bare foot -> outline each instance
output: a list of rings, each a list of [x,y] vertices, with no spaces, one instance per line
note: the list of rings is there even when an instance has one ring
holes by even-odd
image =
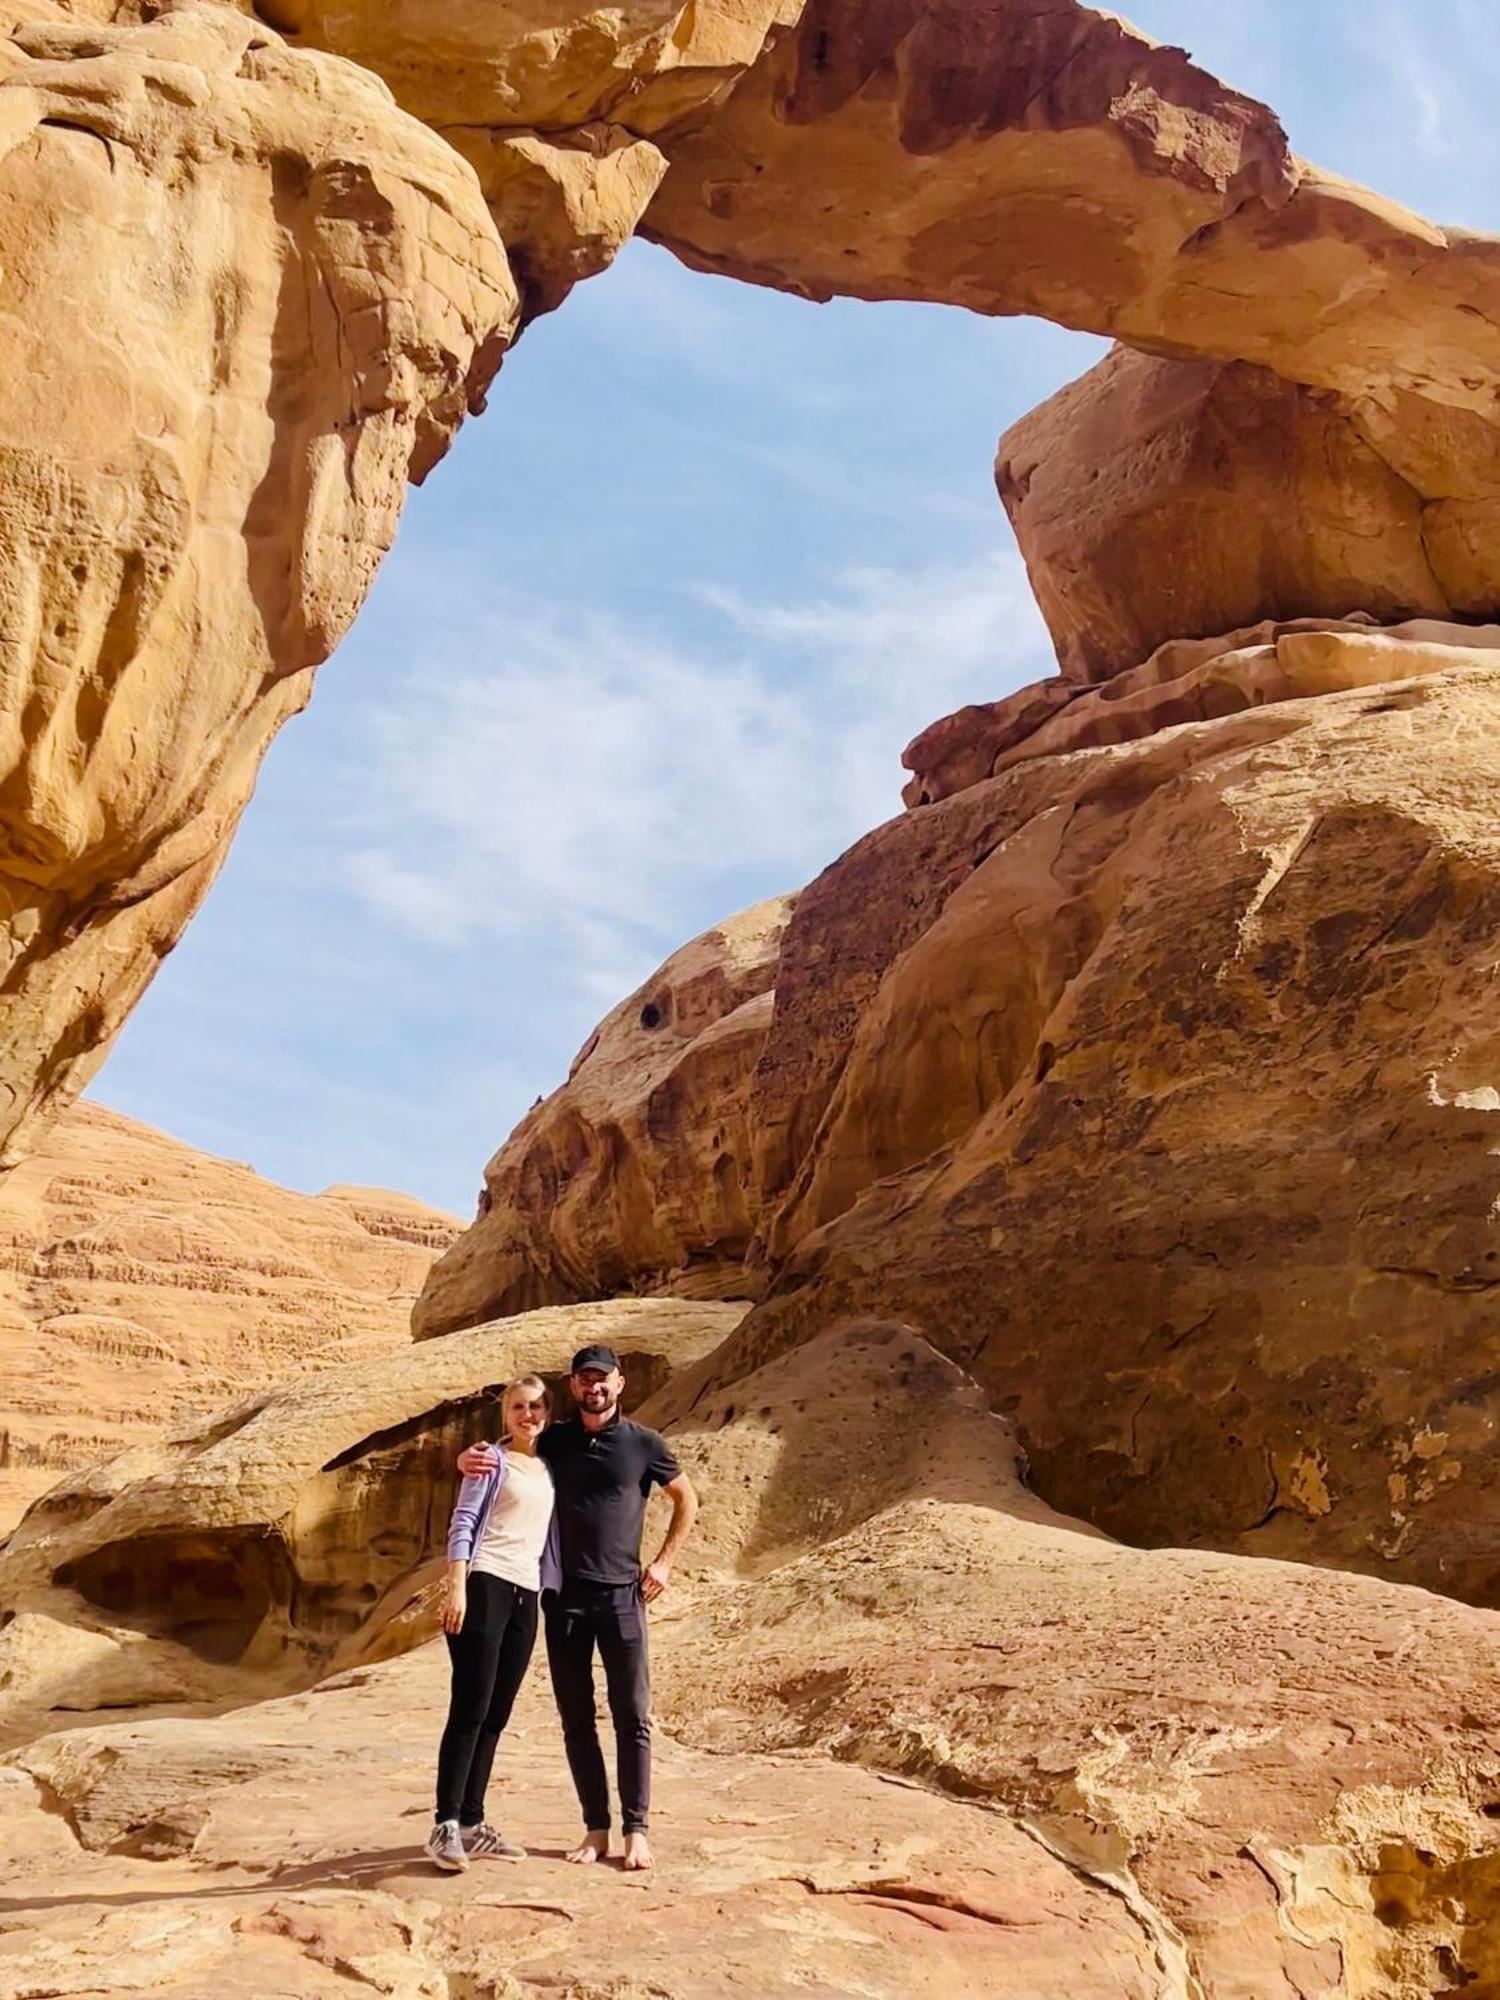
[[[609,1833],[603,1830],[593,1830],[586,1833],[583,1840],[574,1848],[568,1852],[565,1858],[568,1862],[581,1865],[594,1863],[608,1856],[609,1842]]]
[[[653,1858],[645,1832],[633,1832],[625,1835],[623,1866],[626,1871],[642,1871],[653,1867]]]

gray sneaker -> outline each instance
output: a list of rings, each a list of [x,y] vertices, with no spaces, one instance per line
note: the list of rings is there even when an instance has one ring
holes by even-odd
[[[469,1866],[468,1854],[457,1822],[451,1820],[435,1823],[426,1843],[425,1852],[438,1868],[451,1872],[464,1872]]]
[[[468,1855],[515,1860],[525,1859],[528,1853],[522,1846],[508,1839],[497,1829],[486,1821],[475,1826],[461,1829],[462,1843]]]

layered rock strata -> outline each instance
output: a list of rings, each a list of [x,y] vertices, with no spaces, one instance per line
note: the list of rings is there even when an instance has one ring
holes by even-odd
[[[242,1165],[214,1158],[90,1102],[66,1112],[40,1149],[7,1178],[0,1201],[0,1377],[6,1385],[0,1428],[0,1534],[7,1532],[26,1504],[64,1475],[170,1425],[183,1428],[222,1403],[309,1370],[404,1343],[411,1303],[434,1259],[460,1232],[456,1220],[400,1194],[340,1187],[313,1198],[277,1187]]]
[[[395,531],[407,481],[425,476],[484,392],[519,310],[505,255],[472,172],[450,147],[396,109],[383,85],[347,64],[287,49],[273,33],[223,8],[184,5],[143,27],[23,25],[0,48],[0,235],[7,309],[0,330],[0,569],[0,1008],[0,1159],[16,1158],[39,1118],[77,1093],[209,886],[275,730],[307,700],[313,671],[348,626]],[[38,230],[37,214],[68,218],[66,227]]]
[[[1413,620],[1383,628],[1364,615],[1344,619],[1271,620],[1209,639],[1167,641],[1143,662],[1095,686],[1059,678],[1032,685],[994,703],[969,705],[927,728],[903,752],[902,763],[914,774],[902,793],[908,807],[932,804],[1024,762],[1143,739],[1180,723],[1209,721],[1268,704],[1403,681],[1435,671],[1460,670],[1500,651],[1500,626],[1467,627],[1434,620]]]
[[[757,905],[684,946],[603,1021],[575,1060],[566,1083],[529,1113],[486,1168],[482,1213],[432,1271],[413,1316],[413,1333],[420,1339],[537,1306],[631,1291],[746,1297],[745,1253],[758,1222],[746,1112],[750,1083],[770,1025],[780,945],[796,899],[787,896]]]

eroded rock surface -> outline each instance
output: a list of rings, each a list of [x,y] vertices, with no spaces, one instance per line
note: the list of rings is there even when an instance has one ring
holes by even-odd
[[[79,1991],[335,1993],[347,1981],[414,1996],[466,1978],[612,1995],[628,1984],[671,2000],[743,1991],[1124,1996],[1153,2000],[1419,2000],[1492,1982],[1500,1923],[1500,1723],[1491,1664],[1500,1620],[1433,1595],[1353,1576],[1209,1553],[1128,1549],[1045,1506],[1021,1478],[1012,1433],[978,1388],[908,1328],[870,1322],[834,1329],[715,1393],[690,1358],[648,1404],[705,1494],[701,1534],[651,1621],[658,1728],[653,1830],[661,1861],[649,1882],[560,1862],[576,1813],[539,1662],[502,1749],[492,1798],[531,1858],[442,1879],[420,1863],[447,1666],[438,1646],[340,1674],[309,1691],[212,1715],[57,1718],[0,1763],[0,1961],[12,1977]]]
[[[404,108],[433,126],[476,168],[508,252],[522,300],[522,323],[558,306],[574,283],[603,269],[634,231],[668,164],[654,137],[674,121],[719,99],[759,55],[772,20],[793,18],[798,0],[715,0],[703,5],[676,0],[634,0],[613,8],[496,5],[492,0],[368,0],[353,6],[318,0],[259,0],[252,10],[299,46],[334,51],[384,78]]]
[[[1500,650],[1500,626],[1458,626],[1443,621],[1411,620],[1387,628],[1358,615],[1347,619],[1270,620],[1209,639],[1167,641],[1142,662],[1096,686],[1057,677],[992,703],[970,705],[928,727],[906,748],[902,761],[914,774],[902,793],[908,806],[930,805],[1024,762],[1139,740],[1184,723],[1212,720],[1257,707],[1323,694],[1405,681],[1434,671],[1461,670]]]
[[[1013,426],[1001,440],[996,479],[1066,679],[1090,683],[1133,667],[1164,641],[1210,636],[1265,619],[1365,614],[1384,625],[1410,618],[1500,614],[1500,568],[1490,552],[1500,435],[1477,418],[1448,412],[1446,449],[1427,466],[1413,465],[1409,445],[1399,472],[1372,442],[1354,404],[1246,364],[1166,360],[1120,349]]]
[[[417,2000],[457,1991],[508,1997],[556,1990],[586,2000],[719,2000],[724,1993],[858,1993],[874,2000],[1053,2000],[1061,1967],[1079,2000],[1164,2000],[1151,1944],[1120,1902],[1004,1819],[820,1758],[704,1753],[657,1736],[654,1829],[664,1862],[648,1881],[561,1862],[577,1818],[553,1711],[538,1661],[505,1741],[491,1797],[532,1857],[443,1878],[419,1857],[447,1689],[446,1654],[433,1645],[412,1656],[208,1723],[165,1721],[75,1731],[36,1743],[0,1775],[0,1919],[0,1976],[108,1995],[129,1986],[136,1994],[273,1994],[323,2000],[360,1989]],[[51,1896],[59,1878],[73,1891],[65,1910]]]
[[[783,947],[774,1021],[750,1100],[770,1292],[723,1360],[725,1377],[848,1312],[896,1313],[971,1367],[1010,1412],[1047,1498],[1132,1540],[1205,1543],[1356,1566],[1495,1601],[1497,1275],[1496,1052],[1488,1004],[1500,885],[1493,805],[1500,676],[1490,654],[1448,652],[1444,671],[1173,727],[1129,743],[1029,760],[874,832],[803,893]],[[1277,642],[1294,647],[1401,655],[1400,641],[1314,633]]]
[[[566,1083],[530,1112],[485,1169],[487,1209],[433,1269],[412,1318],[418,1339],[542,1305],[630,1291],[663,1291],[685,1296],[748,1296],[743,1258],[757,1223],[745,1102],[770,1022],[781,940],[796,901],[788,896],[755,906],[684,946],[606,1018],[575,1061]]]
[[[478,407],[519,309],[504,253],[471,171],[451,148],[393,106],[382,84],[345,63],[289,50],[263,27],[223,8],[185,5],[144,27],[20,26],[0,52],[0,223],[7,307],[0,329],[0,647],[0,1006],[0,1159],[17,1158],[39,1118],[77,1093],[209,886],[275,729],[307,701],[313,671],[348,626],[394,533],[407,482],[431,469],[467,411]],[[68,218],[66,227],[37,229],[37,214]]]
[[[1188,1551],[1127,1549],[1049,1510],[1019,1477],[1012,1435],[973,1386],[906,1328],[877,1324],[832,1331],[712,1395],[690,1370],[653,1405],[705,1493],[704,1536],[720,1569],[700,1582],[692,1609],[661,1625],[660,1708],[670,1730],[716,1749],[822,1752],[1000,1808],[1087,1878],[1109,1885],[1151,1941],[1164,1994],[1243,2000],[1337,1994],[1341,2000],[1411,2000],[1484,1986],[1500,1976],[1500,1836],[1493,1821],[1500,1770],[1500,1714],[1488,1665],[1500,1619],[1427,1593],[1300,1566]]]
[[[1025,691],[1001,720],[971,711],[931,769],[942,798],[874,831],[803,891],[779,947],[773,1010],[743,1105],[750,1238],[742,1287],[762,1300],[713,1365],[720,1385],[848,1314],[899,1315],[972,1370],[1011,1414],[1047,1500],[1133,1541],[1216,1546],[1351,1566],[1495,1603],[1500,1244],[1491,945],[1500,907],[1492,745],[1500,728],[1500,634],[1419,622],[1391,633],[1350,622],[1273,628],[1163,649],[1137,673],[1092,690]],[[604,1157],[586,1192],[596,1281],[633,1282],[621,1216],[630,1181]],[[538,1269],[567,1224],[543,1176],[513,1196]],[[701,1149],[664,1142],[654,1152],[707,1188]],[[475,1232],[449,1258],[479,1255]]]
[[[1009,0],[984,7],[813,0],[719,107],[688,121],[666,141],[672,165],[646,216],[645,230],[693,265],[819,298],[847,295],[946,302],[993,314],[1032,313],[1148,348],[1256,362],[1292,380],[1389,403],[1392,390],[1493,418],[1500,366],[1500,244],[1462,231],[1446,231],[1368,191],[1293,158],[1274,113],[1118,19],[1063,0]]]
[[[603,271],[633,232],[667,165],[664,157],[652,143],[623,128],[596,121],[560,134],[472,126],[444,127],[441,134],[474,167],[492,215],[506,245],[509,264],[521,297],[521,325],[560,306],[575,283]]]
[[[214,1158],[93,1103],[80,1103],[62,1117],[41,1148],[0,1184],[0,1377],[6,1385],[0,1427],[0,1536],[7,1532],[26,1504],[68,1472],[169,1426],[184,1427],[228,1401],[316,1367],[405,1344],[411,1303],[434,1259],[459,1233],[458,1221],[408,1197],[378,1189],[337,1188],[313,1198],[276,1187],[243,1165]]]
[[[384,78],[405,110],[435,126],[565,129],[600,119],[644,135],[721,93],[760,53],[771,23],[796,11],[774,0],[716,0],[700,7],[681,0],[629,0],[612,8],[573,8],[527,0],[510,7],[474,0],[257,0],[256,13],[302,46],[332,50]]]
[[[34,1504],[0,1554],[0,1733],[28,1732],[39,1714],[161,1701],[249,1699],[276,1688],[305,1686],[330,1668],[399,1652],[437,1629],[432,1595],[457,1478],[452,1462],[465,1442],[495,1433],[495,1398],[508,1380],[530,1369],[561,1379],[577,1345],[606,1340],[623,1356],[631,1406],[721,1342],[743,1313],[743,1306],[629,1300],[543,1312],[340,1365],[272,1389],[186,1428],[155,1437],[61,1482]]]

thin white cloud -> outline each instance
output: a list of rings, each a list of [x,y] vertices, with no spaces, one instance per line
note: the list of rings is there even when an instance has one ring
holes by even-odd
[[[346,854],[349,885],[391,925],[438,948],[486,936],[530,943],[548,936],[602,1004],[612,1003],[698,925],[698,914],[721,886],[726,915],[741,898],[799,885],[866,829],[899,809],[899,750],[913,732],[961,702],[995,695],[1049,668],[1044,638],[1016,557],[1002,552],[964,565],[915,572],[863,568],[840,577],[819,600],[760,604],[723,590],[689,592],[711,615],[710,643],[701,655],[634,629],[616,613],[559,610],[533,603],[457,607],[451,631],[433,636],[402,690],[370,719],[369,781]]]
[[[1408,112],[1407,130],[1416,146],[1433,162],[1452,163],[1468,141],[1466,108],[1452,78],[1451,49],[1443,51],[1450,61],[1440,59],[1429,31],[1413,18],[1408,6],[1382,1],[1362,8],[1359,26],[1353,29],[1361,53],[1381,74]]]

